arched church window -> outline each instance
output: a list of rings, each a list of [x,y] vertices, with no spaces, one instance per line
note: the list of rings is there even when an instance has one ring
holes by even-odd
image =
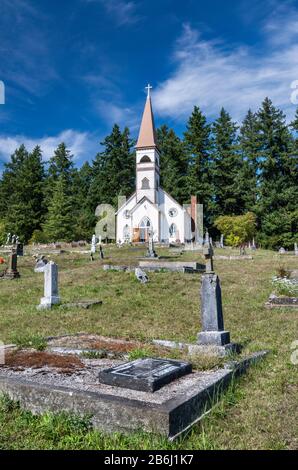
[[[149,156],[145,155],[141,158],[140,163],[148,163],[152,161],[150,159]]]
[[[150,189],[149,182],[148,178],[145,177],[142,181],[142,188],[140,189]]]
[[[172,223],[169,229],[169,234],[171,238],[172,236],[172,238],[176,236],[177,230],[176,224],[173,223],[173,225]]]
[[[150,219],[146,216],[141,220],[140,224],[140,228],[149,228],[151,227],[151,223]]]

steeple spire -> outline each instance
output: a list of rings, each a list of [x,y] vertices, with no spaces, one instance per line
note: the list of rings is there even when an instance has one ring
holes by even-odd
[[[156,147],[157,145],[156,133],[155,128],[154,119],[150,94],[150,89],[151,91],[152,87],[149,83],[146,88],[147,90],[147,97],[144,110],[138,139],[136,147],[137,149],[149,147],[149,148]]]

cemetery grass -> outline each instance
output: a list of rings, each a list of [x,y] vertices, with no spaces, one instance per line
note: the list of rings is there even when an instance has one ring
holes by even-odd
[[[297,257],[259,250],[254,255],[254,260],[243,261],[215,260],[215,268],[220,277],[222,285],[225,326],[231,333],[232,340],[244,344],[244,354],[265,348],[271,351],[268,357],[234,384],[208,415],[186,436],[172,443],[160,437],[142,433],[135,433],[129,436],[119,435],[107,436],[91,429],[88,420],[69,415],[55,415],[48,414],[38,417],[22,410],[8,399],[3,396],[0,405],[0,449],[232,449],[297,449],[296,427],[297,366],[291,363],[291,345],[297,338],[297,313],[292,309],[283,308],[267,310],[264,305],[272,291],[271,278],[281,266],[290,269],[297,268]],[[51,257],[59,264],[60,278],[60,295],[65,303],[77,300],[102,300],[103,304],[88,310],[55,307],[52,311],[37,311],[36,307],[43,292],[43,276],[33,272],[34,260],[29,255],[19,259],[20,280],[0,281],[0,339],[6,343],[17,342],[21,345],[43,349],[45,345],[44,337],[83,332],[138,340],[146,342],[156,338],[194,342],[200,327],[198,290],[200,282],[200,275],[173,273],[149,273],[150,283],[141,286],[136,280],[133,273],[106,272],[101,269],[101,261],[90,262],[87,255],[68,253]],[[137,265],[137,258],[143,255],[144,250],[111,247],[105,249],[106,260],[102,263]],[[200,254],[188,252],[175,259],[183,259],[203,261]],[[206,368],[205,358],[196,360],[196,367]],[[157,250],[164,257],[173,256],[166,250]],[[218,254],[230,254],[230,250],[217,250]],[[136,351],[131,357],[136,357],[144,352]],[[214,362],[208,366],[217,367]]]

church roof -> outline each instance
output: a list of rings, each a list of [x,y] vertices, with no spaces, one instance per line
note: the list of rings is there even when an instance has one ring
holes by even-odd
[[[155,128],[154,119],[152,108],[151,98],[148,92],[143,115],[137,143],[136,148],[157,147],[157,141]]]

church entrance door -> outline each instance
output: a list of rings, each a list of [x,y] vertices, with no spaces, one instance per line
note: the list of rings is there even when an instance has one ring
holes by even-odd
[[[149,230],[152,229],[152,225],[150,220],[148,217],[144,217],[141,221],[139,226],[140,232],[140,242],[146,242],[148,239]]]

